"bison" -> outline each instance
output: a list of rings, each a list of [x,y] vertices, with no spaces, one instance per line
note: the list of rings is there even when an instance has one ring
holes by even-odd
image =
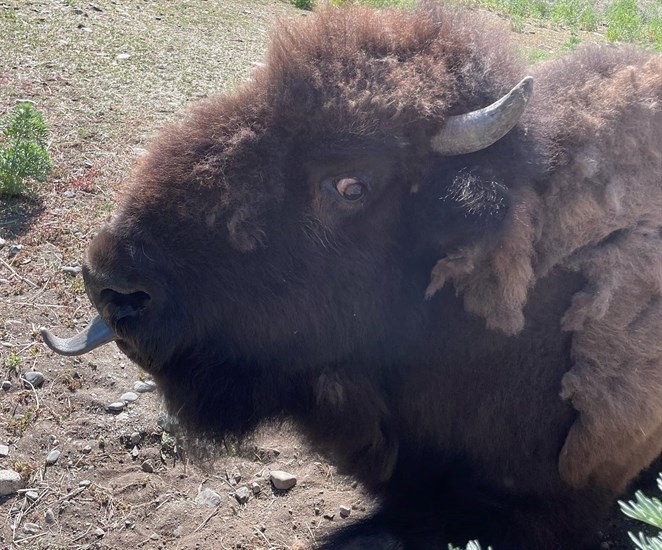
[[[662,57],[630,47],[589,47],[567,57],[527,68],[507,44],[505,29],[477,13],[426,3],[412,11],[327,8],[300,21],[280,23],[263,62],[235,93],[203,100],[157,138],[122,190],[116,212],[90,244],[83,271],[87,292],[99,315],[84,333],[64,340],[43,332],[46,342],[59,353],[79,354],[111,341],[155,378],[170,408],[185,425],[208,437],[245,436],[267,419],[290,418],[315,446],[382,500],[375,516],[331,537],[326,549],[440,549],[475,538],[498,549],[552,550],[590,548],[596,532],[615,499],[662,450]],[[410,493],[423,482],[429,490],[413,499]]]

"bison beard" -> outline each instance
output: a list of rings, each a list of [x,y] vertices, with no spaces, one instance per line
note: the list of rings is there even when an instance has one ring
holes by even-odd
[[[292,418],[314,444],[382,499],[377,515],[330,538],[327,549],[440,549],[475,538],[500,550],[588,549],[613,500],[662,451],[662,151],[662,58],[630,49],[592,48],[532,69],[537,92],[528,106],[532,80],[505,44],[503,32],[477,15],[425,3],[413,12],[374,12],[362,9],[327,10],[278,30],[263,65],[235,95],[212,98],[193,108],[180,124],[163,132],[125,186],[116,214],[89,246],[84,271],[87,293],[101,315],[86,333],[62,340],[44,332],[45,341],[59,353],[78,354],[111,341],[155,377],[170,407],[191,428],[211,437],[244,436],[267,418]],[[409,494],[424,482],[427,496]]]

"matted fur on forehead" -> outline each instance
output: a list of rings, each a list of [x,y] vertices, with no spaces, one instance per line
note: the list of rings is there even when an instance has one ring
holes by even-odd
[[[522,67],[508,48],[506,29],[478,13],[464,12],[431,2],[422,4],[414,11],[374,11],[356,6],[343,9],[326,8],[302,21],[281,23],[274,33],[267,53],[265,66],[255,74],[255,86],[267,90],[268,102],[279,122],[293,128],[319,128],[344,134],[368,136],[410,130],[413,124],[419,132],[430,121],[429,132],[438,128],[447,113],[461,112],[482,106],[500,96],[522,77]]]

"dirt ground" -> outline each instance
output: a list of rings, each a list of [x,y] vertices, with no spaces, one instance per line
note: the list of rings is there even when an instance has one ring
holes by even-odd
[[[0,499],[0,548],[46,549],[192,548],[308,548],[329,531],[368,514],[374,503],[349,479],[337,473],[332,463],[311,451],[288,425],[267,427],[241,446],[221,445],[207,461],[191,460],[186,440],[164,424],[159,393],[142,393],[120,413],[106,409],[145,376],[111,345],[79,358],[57,357],[44,346],[37,333],[40,326],[55,327],[60,335],[83,327],[92,314],[80,276],[68,273],[80,265],[87,244],[112,207],[115,190],[151,137],[191,100],[231,89],[247,77],[264,49],[266,33],[278,19],[307,15],[278,0],[169,1],[59,0],[20,2],[0,0],[0,116],[22,99],[32,100],[48,121],[55,169],[48,183],[33,188],[29,196],[0,202],[0,237],[7,242],[0,249],[0,381],[9,381],[12,388],[0,392],[0,445],[9,446],[9,456],[0,457],[0,469],[18,470],[26,480],[23,491]],[[514,37],[526,54],[562,51],[571,34],[526,26]],[[270,470],[285,470],[297,476],[297,485],[287,492],[273,489],[268,479]],[[18,376],[29,371],[41,371],[46,379],[40,388],[25,388]],[[215,490],[221,501],[200,504],[196,498],[203,489]],[[234,493],[244,485],[251,490],[248,502],[240,505]],[[625,548],[613,534],[605,534],[605,548]],[[46,465],[47,455],[56,448],[61,454],[54,464]],[[617,516],[615,531],[622,535],[628,527]],[[340,517],[340,505],[350,508],[349,518]],[[598,35],[582,35],[582,41],[601,39]],[[23,246],[12,256],[11,245]]]

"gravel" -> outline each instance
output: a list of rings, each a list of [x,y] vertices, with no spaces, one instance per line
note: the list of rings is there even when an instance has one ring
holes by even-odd
[[[43,385],[45,379],[44,375],[40,372],[36,371],[25,372],[21,377],[24,383],[24,385],[28,390],[32,387],[37,388]]]
[[[55,464],[58,460],[60,456],[61,452],[57,449],[54,449],[48,453],[46,460],[46,464],[50,466]]]
[[[297,480],[295,476],[287,472],[278,470],[275,470],[270,473],[270,480],[275,488],[281,490],[289,490],[296,485]]]
[[[196,497],[195,501],[199,504],[211,507],[215,507],[219,506],[222,502],[222,498],[219,494],[212,490],[207,488],[200,491]]]
[[[0,496],[10,495],[15,493],[24,486],[24,482],[21,476],[18,472],[11,470],[0,470]]]

